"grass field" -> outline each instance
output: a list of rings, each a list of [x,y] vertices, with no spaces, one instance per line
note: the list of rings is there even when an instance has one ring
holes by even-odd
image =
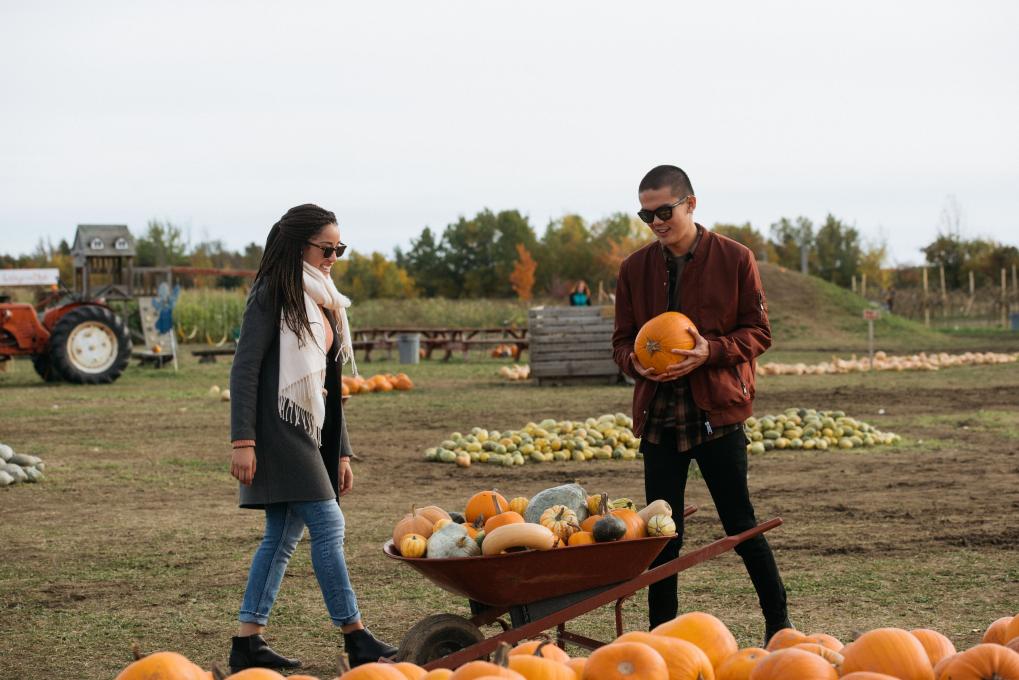
[[[261,515],[236,508],[236,485],[227,473],[229,405],[205,396],[211,384],[227,385],[230,362],[199,365],[186,353],[181,371],[132,368],[112,387],[44,386],[24,360],[0,375],[0,440],[47,461],[45,483],[0,489],[3,559],[0,563],[0,655],[4,677],[111,678],[128,660],[133,639],[146,650],[177,649],[204,666],[224,665],[250,558],[261,535]],[[974,643],[989,622],[1019,609],[1019,363],[918,373],[761,378],[755,412],[768,414],[791,406],[837,408],[905,437],[900,447],[846,451],[773,453],[752,459],[750,480],[759,520],[781,515],[787,524],[769,533],[788,587],[793,620],[800,629],[829,632],[847,640],[853,632],[883,625],[937,628],[961,646]],[[494,360],[479,357],[405,367],[418,386],[413,392],[356,396],[348,406],[351,439],[363,460],[355,464],[355,489],[342,503],[348,522],[348,561],[365,620],[378,635],[396,642],[417,619],[435,612],[467,613],[466,604],[382,556],[380,548],[395,522],[414,502],[460,508],[475,490],[494,487],[516,496],[575,479],[591,491],[643,499],[640,462],[554,463],[511,468],[477,465],[466,470],[421,461],[421,452],[455,430],[512,428],[547,417],[576,419],[629,409],[630,389],[623,386],[547,388],[501,382]],[[270,641],[304,660],[310,673],[331,678],[340,637],[330,628],[304,543],[289,568],[269,629]],[[743,645],[760,644],[762,625],[751,586],[736,556],[728,553],[681,576],[681,607],[712,612],[727,623]],[[688,521],[687,546],[703,545],[722,534],[703,482],[693,480],[686,496],[702,509]],[[610,636],[612,618],[609,610],[581,618],[574,627],[589,636]],[[626,604],[625,617],[630,630],[647,625],[640,596]],[[766,354],[768,360],[793,360],[806,350]],[[397,371],[397,365],[375,362],[361,371]],[[1016,349],[1014,341],[997,338],[998,349]]]

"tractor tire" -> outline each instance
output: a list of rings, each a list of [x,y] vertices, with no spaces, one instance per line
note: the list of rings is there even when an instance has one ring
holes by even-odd
[[[38,375],[47,383],[52,383],[61,382],[63,378],[53,365],[49,356],[45,354],[31,356],[32,360],[33,366]]]
[[[128,329],[118,316],[110,309],[95,304],[73,309],[61,318],[54,327],[49,344],[49,360],[53,368],[68,382],[83,384],[112,383],[118,378],[129,363],[132,345]]]

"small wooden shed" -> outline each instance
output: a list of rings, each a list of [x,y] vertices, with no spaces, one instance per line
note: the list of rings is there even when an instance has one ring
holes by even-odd
[[[136,253],[135,240],[126,225],[78,225],[71,252],[74,266],[74,290],[89,299],[102,297],[108,300],[127,300],[133,298],[133,264]]]
[[[598,382],[603,383],[617,383],[622,375],[613,359],[611,341],[614,325],[614,308],[610,306],[579,306],[575,307],[538,307],[530,309],[528,331],[530,359],[530,376],[538,381],[539,385],[568,384]]]

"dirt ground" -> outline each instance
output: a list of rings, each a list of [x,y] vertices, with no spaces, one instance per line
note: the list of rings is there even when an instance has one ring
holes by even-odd
[[[229,405],[205,397],[210,384],[226,385],[230,364],[199,365],[186,359],[181,372],[133,368],[118,384],[102,388],[42,385],[24,361],[0,377],[0,441],[47,460],[46,483],[0,489],[0,639],[1,677],[111,678],[127,661],[133,639],[145,650],[174,649],[205,666],[225,663],[248,565],[261,533],[260,513],[236,509],[236,486],[227,474]],[[973,644],[990,621],[1019,611],[1019,364],[916,373],[762,378],[755,412],[772,414],[790,406],[838,409],[905,437],[900,447],[830,452],[773,452],[751,460],[750,482],[759,520],[780,516],[786,523],[768,534],[786,582],[794,624],[808,632],[825,631],[848,641],[855,632],[879,626],[932,627],[950,636],[960,648]],[[397,643],[413,622],[433,612],[467,613],[466,604],[381,554],[381,545],[402,513],[415,503],[459,509],[476,490],[495,487],[507,495],[529,495],[556,484],[575,480],[591,491],[643,500],[641,463],[620,461],[534,465],[512,468],[478,465],[465,469],[423,462],[421,452],[455,430],[515,428],[547,417],[580,419],[629,409],[630,389],[620,386],[545,388],[500,382],[494,362],[476,359],[409,367],[418,387],[413,393],[356,396],[348,408],[352,441],[363,460],[355,464],[355,490],[341,502],[348,521],[347,557],[364,618],[375,634]],[[341,638],[329,625],[304,542],[291,563],[268,631],[270,642],[288,654],[300,656],[311,673],[331,678]],[[728,624],[743,646],[760,644],[763,625],[752,588],[737,557],[729,553],[681,575],[681,608],[712,612]],[[693,478],[686,497],[701,510],[688,520],[687,547],[703,545],[723,535],[704,485]],[[572,627],[595,638],[611,635],[611,608],[580,618]],[[628,630],[647,626],[643,596],[636,597],[624,609]],[[374,363],[361,370],[397,370],[394,364]]]

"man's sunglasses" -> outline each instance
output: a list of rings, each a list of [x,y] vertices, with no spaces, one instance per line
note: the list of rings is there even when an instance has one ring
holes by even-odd
[[[324,258],[328,258],[332,256],[333,252],[335,252],[337,258],[342,257],[342,256],[347,248],[347,244],[340,243],[336,246],[322,246],[308,241],[307,244],[321,250]]]
[[[688,200],[688,196],[670,205],[664,205],[659,207],[654,210],[649,210],[643,209],[637,212],[637,216],[645,223],[650,225],[656,217],[663,222],[669,220],[672,216],[674,208],[680,205]]]

